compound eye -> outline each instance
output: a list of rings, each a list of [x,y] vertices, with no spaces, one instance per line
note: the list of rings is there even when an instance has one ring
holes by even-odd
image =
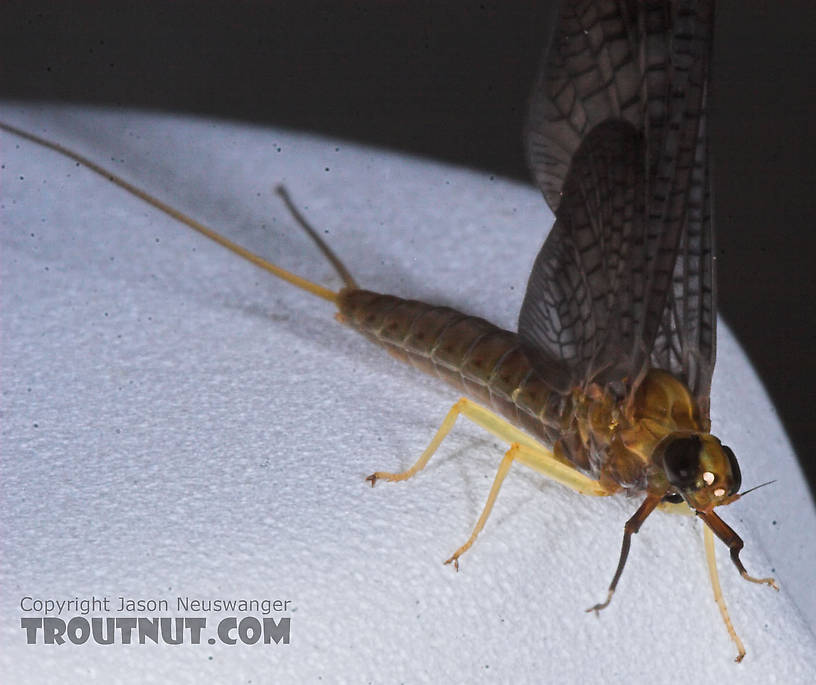
[[[728,458],[731,469],[733,482],[729,495],[736,493],[741,488],[741,472],[735,455],[731,448],[725,445],[722,445],[723,450]]]
[[[665,448],[663,462],[666,475],[670,483],[681,490],[686,490],[695,485],[700,467],[700,454],[702,443],[698,436],[673,439]]]

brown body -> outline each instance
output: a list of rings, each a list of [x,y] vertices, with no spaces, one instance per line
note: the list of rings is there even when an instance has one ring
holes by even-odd
[[[524,354],[517,334],[500,328],[480,318],[465,315],[453,309],[357,289],[344,289],[338,296],[339,319],[384,348],[396,358],[449,383],[479,403],[488,406],[553,450],[556,457],[596,480],[610,493],[623,490],[629,494],[665,492],[666,485],[659,466],[651,461],[657,445],[666,435],[683,431],[707,433],[708,427],[687,387],[666,371],[651,369],[638,387],[632,405],[593,384],[565,395],[553,390]]]

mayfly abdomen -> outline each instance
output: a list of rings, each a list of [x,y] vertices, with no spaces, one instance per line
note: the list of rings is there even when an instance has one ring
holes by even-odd
[[[528,431],[548,446],[552,446],[559,437],[568,408],[569,400],[553,390],[533,368],[521,348],[517,334],[502,329],[480,318],[466,315],[453,309],[358,289],[346,289],[340,292],[337,303],[341,320],[387,350],[396,358],[432,375],[438,376],[478,402],[491,407],[516,425]]]

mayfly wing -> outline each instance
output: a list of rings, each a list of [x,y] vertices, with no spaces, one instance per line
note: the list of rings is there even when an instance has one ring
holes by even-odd
[[[715,347],[715,294],[705,113],[714,0],[565,0],[531,102],[526,136],[529,163],[557,220],[533,267],[519,321],[519,334],[531,361],[545,373],[557,368],[556,385],[580,385],[591,379],[634,381],[648,365],[667,369],[686,382],[706,407]]]
[[[633,249],[641,244],[645,235],[642,151],[643,147],[635,129],[626,122],[608,121],[598,125],[579,148],[564,186],[564,196],[556,212],[556,223],[537,258],[529,280],[519,322],[519,333],[530,359],[543,374],[542,359],[554,356],[567,366],[570,386],[579,385],[602,372],[609,378],[628,375],[631,360],[628,355],[643,308],[643,288],[630,275],[646,270],[643,250]],[[563,379],[559,376],[559,389],[564,392]]]
[[[701,129],[689,182],[689,189],[684,228],[677,246],[675,263],[663,313],[651,352],[651,365],[670,371],[683,380],[696,396],[705,422],[708,423],[710,383],[715,361],[716,347],[716,290],[714,240],[711,206],[711,195],[704,115],[700,122]]]

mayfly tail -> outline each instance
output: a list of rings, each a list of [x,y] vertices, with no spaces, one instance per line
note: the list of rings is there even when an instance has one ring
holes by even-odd
[[[84,166],[147,203],[252,263],[291,284],[324,299],[337,303],[338,293],[290,272],[268,261],[228,239],[217,232],[130,183],[82,155],[61,145],[0,121],[0,129],[52,150]],[[356,288],[355,282],[345,267],[297,210],[286,192],[281,186],[276,190],[299,225],[308,233],[335,268],[345,283],[350,288]]]
[[[275,189],[278,194],[286,205],[288,210],[296,221],[315,243],[323,254],[336,270],[348,289],[357,289],[358,287],[356,282],[342,262],[320,236],[318,232],[310,225],[294,204],[284,186],[278,185]]]

